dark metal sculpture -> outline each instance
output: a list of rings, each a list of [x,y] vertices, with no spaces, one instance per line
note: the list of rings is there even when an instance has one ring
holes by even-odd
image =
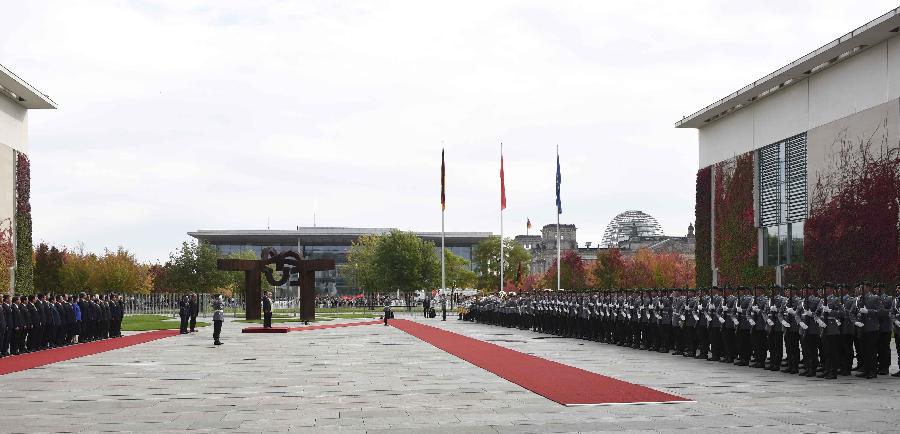
[[[298,280],[290,280],[290,286],[300,286],[300,303],[301,309],[300,316],[303,321],[312,321],[315,317],[315,293],[314,289],[315,271],[323,271],[336,269],[334,259],[304,260],[300,254],[290,250],[278,253],[270,249],[266,254],[267,258],[258,260],[232,259],[218,259],[217,264],[218,269],[226,271],[243,271],[245,275],[245,281],[246,319],[261,319],[261,276],[264,274],[268,283],[274,286],[279,286],[289,282],[291,275],[296,275]],[[276,279],[274,275],[275,270],[281,275]],[[274,265],[274,269],[268,265]]]

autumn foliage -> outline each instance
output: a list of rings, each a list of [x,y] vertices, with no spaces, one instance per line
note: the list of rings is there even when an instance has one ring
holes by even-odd
[[[562,259],[561,288],[568,290],[601,289],[662,288],[695,287],[695,265],[693,260],[680,254],[667,252],[656,253],[646,249],[640,249],[633,256],[625,257],[619,249],[612,249],[599,253],[596,261],[585,262],[574,250],[564,253]],[[523,291],[556,287],[556,262],[544,275],[531,275],[518,286],[518,290]]]

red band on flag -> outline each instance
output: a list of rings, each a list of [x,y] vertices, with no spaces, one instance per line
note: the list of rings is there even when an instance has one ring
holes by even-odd
[[[500,203],[500,209],[502,210],[506,208],[505,184],[504,179],[503,157],[501,152],[500,182],[500,188],[501,192]]]

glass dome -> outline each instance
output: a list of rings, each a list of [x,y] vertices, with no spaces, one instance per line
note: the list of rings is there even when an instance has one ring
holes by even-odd
[[[650,215],[638,210],[629,210],[616,215],[606,227],[601,244],[606,247],[616,247],[620,241],[625,241],[634,236],[664,236],[663,230],[655,218]]]

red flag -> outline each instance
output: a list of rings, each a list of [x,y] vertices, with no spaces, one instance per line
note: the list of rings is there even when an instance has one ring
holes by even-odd
[[[502,210],[506,208],[505,184],[504,181],[503,157],[501,151],[501,158],[500,179],[501,187],[500,209]]]
[[[446,210],[445,209],[445,170],[444,155],[444,151],[442,148],[442,152],[441,175],[441,199],[442,211]]]

